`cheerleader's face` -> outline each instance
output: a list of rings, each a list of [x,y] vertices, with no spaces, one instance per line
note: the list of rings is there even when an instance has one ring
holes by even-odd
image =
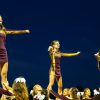
[[[57,43],[56,41],[53,45],[53,48],[58,49],[60,48],[60,44],[58,40]]]
[[[42,87],[40,85],[36,85],[34,89],[35,93],[37,94],[42,92]]]
[[[87,95],[91,96],[89,95],[91,94],[90,90],[87,90]]]
[[[84,93],[85,95],[90,96],[91,94],[90,90],[88,88]]]
[[[69,89],[64,89],[63,92],[64,97],[65,96],[69,95]]]

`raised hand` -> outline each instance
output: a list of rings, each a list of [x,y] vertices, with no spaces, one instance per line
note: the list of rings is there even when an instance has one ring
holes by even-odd
[[[26,33],[30,33],[30,30],[26,30],[25,29]]]
[[[79,51],[75,54],[79,55],[81,53]]]

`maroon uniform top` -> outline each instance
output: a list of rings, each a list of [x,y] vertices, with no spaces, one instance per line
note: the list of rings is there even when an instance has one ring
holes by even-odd
[[[3,63],[8,62],[7,52],[6,49],[5,45],[6,41],[6,34],[0,33],[0,63]]]
[[[61,57],[58,56],[55,56],[55,75],[57,80],[59,80],[60,76],[61,76],[61,69],[60,69],[60,59]],[[50,70],[54,70],[51,63],[51,67]],[[52,53],[50,55],[52,55]],[[59,52],[58,52],[59,53]],[[51,59],[52,60],[52,59]],[[52,61],[51,62],[52,62]]]
[[[6,38],[6,34],[4,34],[0,33],[0,49],[6,49],[5,46]]]
[[[61,72],[60,65],[60,58],[62,57],[55,56],[55,75],[57,76],[61,76]]]

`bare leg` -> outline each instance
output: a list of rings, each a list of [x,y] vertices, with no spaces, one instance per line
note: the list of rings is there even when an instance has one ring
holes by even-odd
[[[1,69],[1,82],[2,82],[2,85],[4,89],[4,85],[6,86],[6,85],[8,85],[8,81],[7,82],[8,62],[5,63],[4,64],[2,64],[2,69]],[[4,84],[4,85],[3,84]]]
[[[61,95],[62,95],[62,76],[60,76],[60,77],[57,83],[58,83],[58,94]]]
[[[1,74],[2,64],[2,63],[0,63],[0,72]]]
[[[0,66],[0,72],[1,74],[2,65],[1,63]]]
[[[49,84],[47,88],[48,90],[52,90],[52,87],[54,83],[55,77],[55,72],[51,70],[49,76]]]

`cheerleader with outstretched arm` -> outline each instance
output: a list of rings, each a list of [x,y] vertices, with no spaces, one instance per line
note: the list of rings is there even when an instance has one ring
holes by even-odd
[[[54,80],[56,79],[58,87],[58,94],[60,94],[61,96],[62,92],[62,78],[60,66],[60,59],[62,56],[67,57],[77,56],[81,53],[80,52],[72,53],[63,53],[59,51],[60,45],[59,41],[55,40],[53,41],[52,42],[50,47],[49,45],[49,49],[48,49],[51,60],[51,65],[49,73],[49,84],[47,88],[48,91],[52,90],[52,86],[54,85]]]
[[[97,68],[98,66],[98,70],[100,70],[100,50],[95,54],[94,55],[96,58],[98,63]]]
[[[2,17],[0,15],[0,67],[1,79],[2,87],[4,83],[4,85],[9,85],[9,83],[7,79],[8,65],[8,59],[7,50],[5,45],[6,41],[6,36],[9,34],[20,34],[29,33],[29,30],[8,30],[4,27],[2,23],[3,23]]]

